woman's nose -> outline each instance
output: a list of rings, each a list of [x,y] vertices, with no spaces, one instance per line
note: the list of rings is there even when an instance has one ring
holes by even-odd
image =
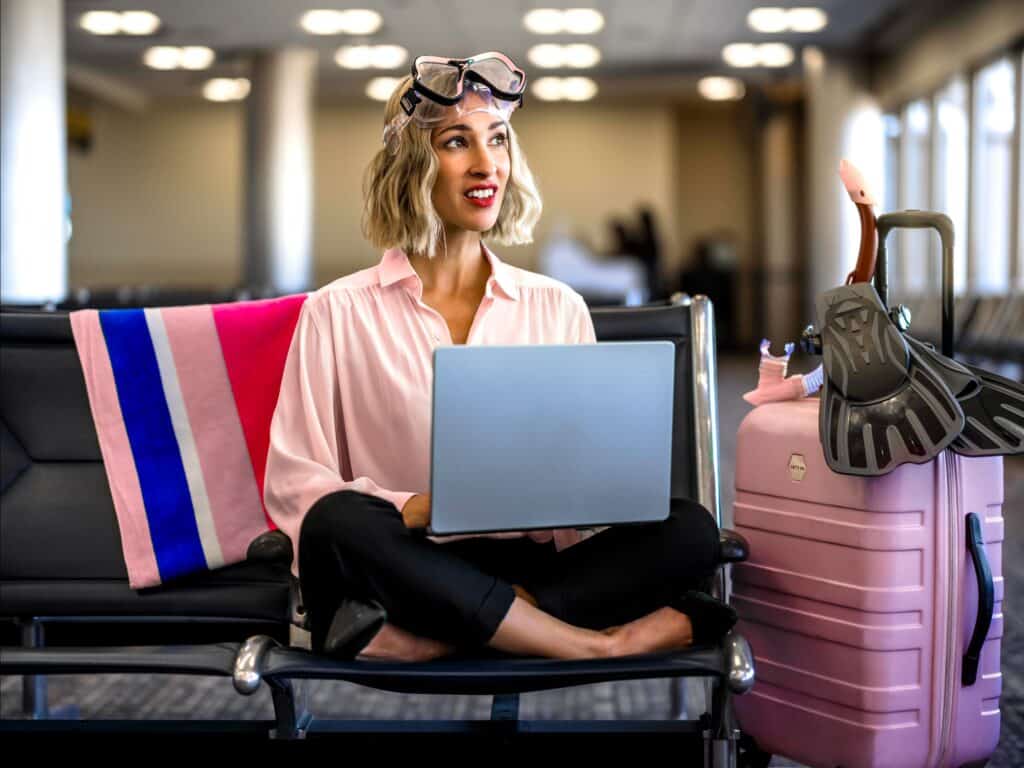
[[[495,174],[497,170],[497,165],[488,148],[480,148],[475,151],[470,168],[470,173],[474,175],[486,177]]]

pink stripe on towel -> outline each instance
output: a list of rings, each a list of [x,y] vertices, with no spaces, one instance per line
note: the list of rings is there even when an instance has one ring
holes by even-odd
[[[275,299],[213,306],[213,313],[227,370],[249,452],[262,504],[264,479],[269,442],[270,425],[277,402],[286,359],[302,304],[308,298],[306,293]],[[264,514],[269,528],[276,528],[264,507]]]
[[[268,528],[262,510],[262,503],[220,345],[212,308],[207,305],[160,309],[173,357],[178,381],[193,436],[216,534],[225,563],[231,564],[245,559],[249,544]]]
[[[160,578],[133,456],[122,413],[104,336],[96,310],[82,310],[69,315],[97,430],[97,434],[121,534],[122,547],[130,585],[134,590],[160,584]]]

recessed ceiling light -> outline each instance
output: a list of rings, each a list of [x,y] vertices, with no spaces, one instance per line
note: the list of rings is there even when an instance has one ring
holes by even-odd
[[[792,63],[794,59],[794,54],[792,49],[789,45],[782,43],[766,43],[759,46],[760,63],[764,66],[769,67],[785,67]]]
[[[562,46],[555,44],[541,44],[531,47],[527,54],[528,60],[535,66],[542,68],[558,68],[564,66],[564,54]]]
[[[379,69],[394,69],[400,67],[406,62],[408,55],[408,51],[403,47],[396,45],[379,45],[373,47],[371,53],[372,65]]]
[[[762,44],[738,43],[726,45],[722,53],[724,61],[735,68],[747,68],[759,66],[772,67],[786,67],[794,61],[794,52],[789,45],[782,43],[766,43]]]
[[[723,100],[737,100],[742,98],[745,92],[743,83],[735,78],[712,76],[702,78],[698,83],[698,91],[705,99],[718,101]]]
[[[534,9],[524,15],[523,22],[524,26],[530,31],[536,34],[557,34],[561,33],[576,34],[593,34],[601,30],[604,25],[604,17],[599,11],[587,8],[573,8],[564,10],[556,9]]]
[[[148,48],[143,58],[145,65],[151,68],[159,70],[172,70],[178,68],[181,63],[182,52],[180,48],[169,46],[156,46]]]
[[[744,68],[757,66],[760,59],[757,46],[749,43],[733,43],[724,47],[723,52],[723,58],[730,66]]]
[[[562,99],[562,83],[561,78],[553,77],[542,77],[535,81],[532,86],[531,91],[536,97],[544,101],[556,101]]]
[[[533,9],[524,16],[523,22],[525,27],[530,31],[537,34],[556,34],[562,31],[563,27],[562,15],[562,11],[554,9]]]
[[[779,33],[788,29],[790,23],[788,10],[780,7],[760,7],[750,11],[747,17],[747,23],[753,30],[763,33]]]
[[[247,96],[250,90],[250,83],[248,79],[242,78],[215,78],[207,81],[203,88],[203,96],[209,100],[220,102],[235,101],[243,99]]]
[[[586,44],[571,44],[564,47],[564,56],[566,65],[573,68],[587,68],[595,66],[599,63],[601,56],[599,49],[592,45]]]
[[[148,11],[125,11],[120,14],[120,29],[122,33],[130,35],[148,35],[152,34],[160,27],[161,23],[159,17]]]
[[[390,77],[378,77],[370,80],[366,87],[365,92],[368,97],[377,101],[388,101],[401,80],[400,78]]]
[[[344,19],[342,12],[337,10],[310,10],[301,17],[300,24],[309,34],[326,35],[338,34],[343,31]]]
[[[563,23],[566,32],[574,34],[594,34],[604,27],[604,19],[601,13],[593,9],[585,9],[580,8],[563,11]]]
[[[595,66],[601,60],[601,53],[595,46],[587,44],[572,44],[568,45],[548,44],[538,44],[529,50],[527,56],[531,63],[540,68],[558,68],[562,67],[579,68],[587,68]]]
[[[790,29],[796,32],[807,33],[818,31],[826,26],[828,22],[828,16],[823,10],[811,7],[790,8],[789,16]]]
[[[371,58],[371,50],[370,46],[362,45],[357,46],[344,46],[338,49],[335,55],[335,61],[340,67],[350,69],[365,69],[370,67],[372,63]]]
[[[215,58],[214,51],[208,47],[198,46],[187,46],[182,49],[181,60],[181,64],[182,68],[190,70],[201,70],[209,68],[212,64]]]
[[[93,34],[100,35],[113,35],[118,33],[120,29],[120,14],[112,11],[90,11],[82,15],[79,22],[80,27]]]
[[[382,24],[382,17],[377,11],[362,9],[343,10],[319,9],[306,12],[300,19],[301,26],[309,33],[319,35],[334,35],[344,33],[354,35],[365,35],[372,34],[378,30]]]
[[[349,69],[365,69],[369,68],[392,69],[402,66],[408,57],[408,52],[405,48],[395,45],[380,45],[376,46],[360,45],[358,46],[344,46],[338,49],[335,55],[335,61],[341,67]]]
[[[598,89],[596,84],[592,79],[584,77],[568,77],[563,80],[562,88],[564,97],[569,100],[574,101],[584,101],[593,98],[596,94]]]
[[[112,35],[121,34],[141,36],[153,34],[162,25],[159,17],[148,11],[88,11],[79,20],[79,25],[88,32],[98,35]]]
[[[803,33],[815,32],[825,27],[828,21],[827,14],[819,8],[811,7],[783,8],[779,7],[761,7],[751,10],[747,17],[748,25],[757,32],[770,34],[789,31]]]
[[[344,21],[344,31],[349,34],[354,35],[367,35],[375,33],[382,26],[382,17],[378,12],[371,10],[358,9],[343,11]]]
[[[584,77],[570,77],[566,78],[550,77],[543,77],[534,82],[531,91],[538,98],[544,101],[556,101],[560,100],[583,101],[593,98],[596,94],[598,89],[596,84],[592,79]]]

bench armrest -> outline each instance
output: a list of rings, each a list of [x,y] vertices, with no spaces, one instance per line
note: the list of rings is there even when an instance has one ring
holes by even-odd
[[[293,549],[291,540],[286,534],[279,530],[272,530],[262,534],[252,541],[247,550],[247,559],[253,561],[277,563],[290,567],[293,559]]]
[[[745,538],[740,534],[730,529],[720,529],[720,539],[719,564],[745,562],[749,556],[749,546]]]

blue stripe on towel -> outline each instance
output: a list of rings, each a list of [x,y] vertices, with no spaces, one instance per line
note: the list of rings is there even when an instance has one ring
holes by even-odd
[[[100,320],[107,346],[122,412],[138,475],[152,542],[162,582],[207,568],[185,473],[165,396],[155,353],[143,309],[100,311]]]

